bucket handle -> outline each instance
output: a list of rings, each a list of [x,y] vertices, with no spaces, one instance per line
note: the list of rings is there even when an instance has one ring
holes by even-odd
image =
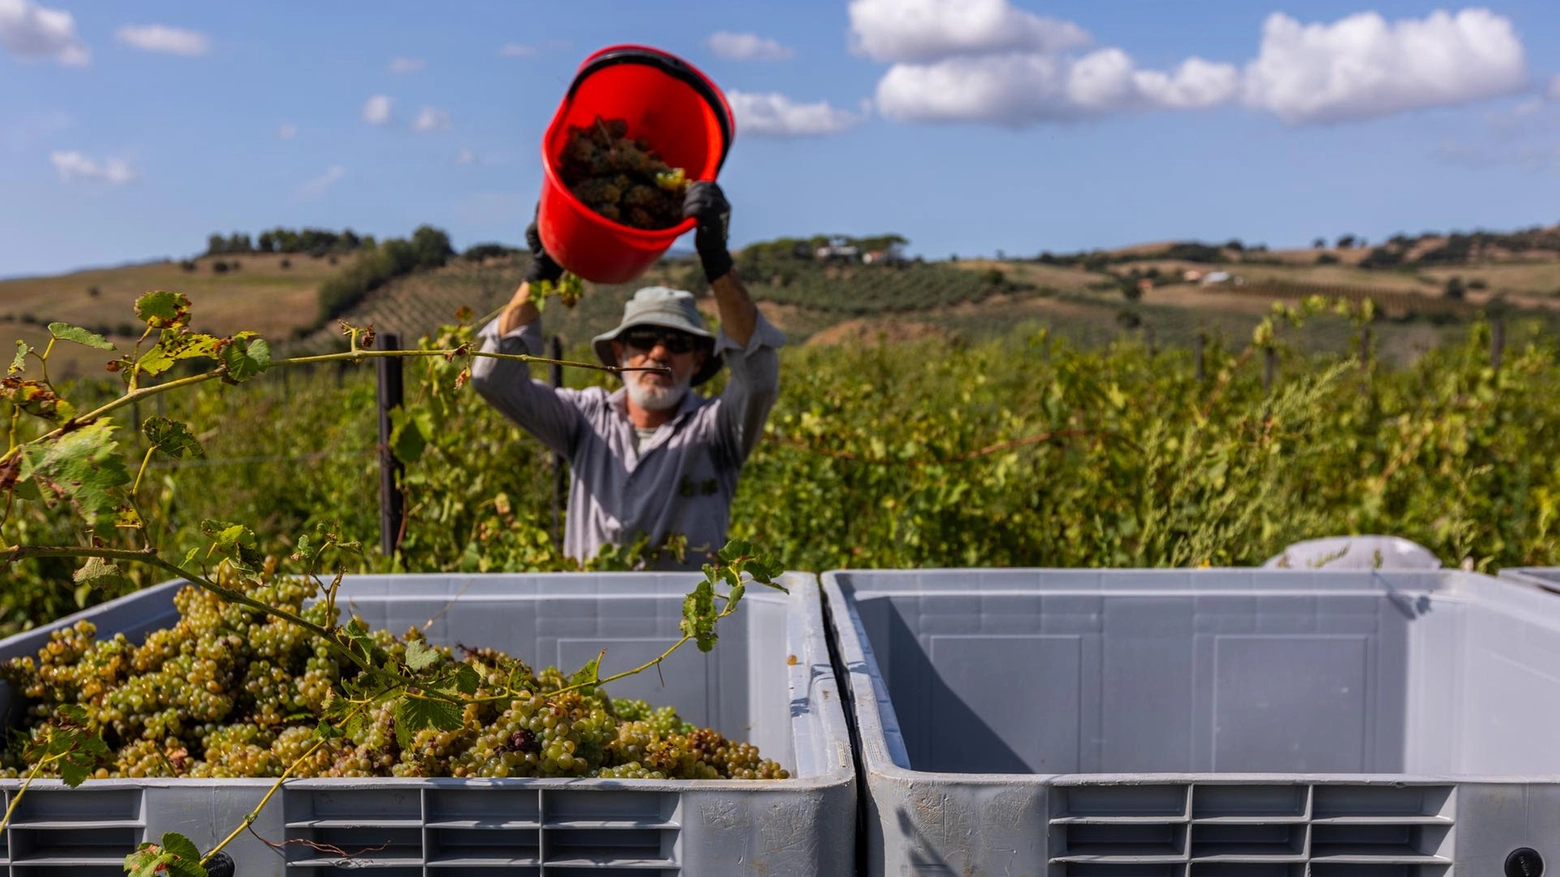
[[[680,58],[648,48],[625,48],[602,53],[580,68],[568,90],[567,99],[572,101],[577,90],[585,78],[601,69],[619,64],[634,63],[654,67],[688,85],[708,103],[715,115],[722,137],[721,155],[717,165],[717,171],[724,165],[732,140],[731,122],[728,116],[725,103],[706,78]]]

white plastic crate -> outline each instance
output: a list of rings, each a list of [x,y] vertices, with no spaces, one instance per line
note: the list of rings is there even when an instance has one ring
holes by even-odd
[[[787,573],[789,594],[750,588],[735,616],[721,623],[719,645],[707,655],[689,645],[655,670],[608,685],[609,693],[676,707],[685,719],[752,743],[792,772],[792,779],[770,781],[627,781],[587,779],[294,780],[287,783],[248,833],[230,845],[239,877],[307,877],[366,867],[379,877],[538,877],[545,875],[848,875],[854,873],[856,796],[847,727],[827,649],[815,575]],[[602,675],[637,665],[659,653],[678,637],[682,600],[694,579],[685,573],[358,576],[345,579],[339,600],[371,624],[398,633],[426,623],[431,642],[500,648],[537,666],[579,667],[607,647]],[[236,826],[271,784],[268,780],[159,780],[91,781],[73,790],[53,781],[33,784],[0,846],[0,865],[15,877],[123,877],[122,859],[138,842],[178,830],[206,851]],[[173,622],[175,582],[142,591],[0,643],[0,659],[36,653],[51,630],[85,618],[96,622],[100,638],[120,631],[135,639]],[[345,861],[327,848],[368,851]],[[0,684],[0,711],[11,700]],[[0,784],[11,795],[20,784]]]
[[[1553,592],[1560,593],[1560,567],[1518,567],[1499,570],[1499,578],[1541,588]]]
[[[1560,837],[1560,604],[1550,595],[1483,576],[1453,572],[1322,572],[1267,570],[938,570],[832,572],[822,577],[861,765],[867,875],[1029,874],[1036,875],[1502,875],[1509,856],[1524,849],[1556,867]]]

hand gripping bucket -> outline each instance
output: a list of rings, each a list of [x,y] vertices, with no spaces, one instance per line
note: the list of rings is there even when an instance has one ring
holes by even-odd
[[[694,228],[693,219],[664,230],[641,230],[605,218],[576,199],[558,176],[557,167],[572,126],[589,126],[597,116],[626,119],[629,137],[643,137],[670,166],[683,168],[689,180],[714,180],[725,160],[735,133],[731,110],[720,90],[703,74],[684,60],[658,49],[634,45],[620,45],[601,49],[583,62],[547,130],[542,144],[544,175],[537,215],[538,233],[547,252],[568,271],[598,284],[626,283],[640,276],[681,236]]]

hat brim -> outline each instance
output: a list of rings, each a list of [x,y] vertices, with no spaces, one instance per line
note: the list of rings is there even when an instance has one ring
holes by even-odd
[[[703,329],[693,329],[683,323],[659,319],[649,315],[626,322],[609,332],[596,336],[593,340],[593,348],[598,358],[604,365],[616,368],[619,364],[613,354],[612,344],[623,331],[639,326],[654,326],[683,332],[708,341],[707,355],[702,366],[691,378],[690,386],[699,386],[715,376],[723,366],[723,358],[714,351],[715,335]]]

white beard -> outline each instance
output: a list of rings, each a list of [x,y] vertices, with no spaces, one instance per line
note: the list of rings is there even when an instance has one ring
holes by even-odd
[[[624,374],[624,382],[628,395],[636,405],[642,408],[659,411],[673,408],[679,405],[691,386],[691,373],[684,376],[668,386],[645,383],[652,373],[645,372],[630,372]],[[648,359],[638,365],[671,368],[671,363],[658,360]],[[626,366],[628,357],[620,357],[619,365]]]

